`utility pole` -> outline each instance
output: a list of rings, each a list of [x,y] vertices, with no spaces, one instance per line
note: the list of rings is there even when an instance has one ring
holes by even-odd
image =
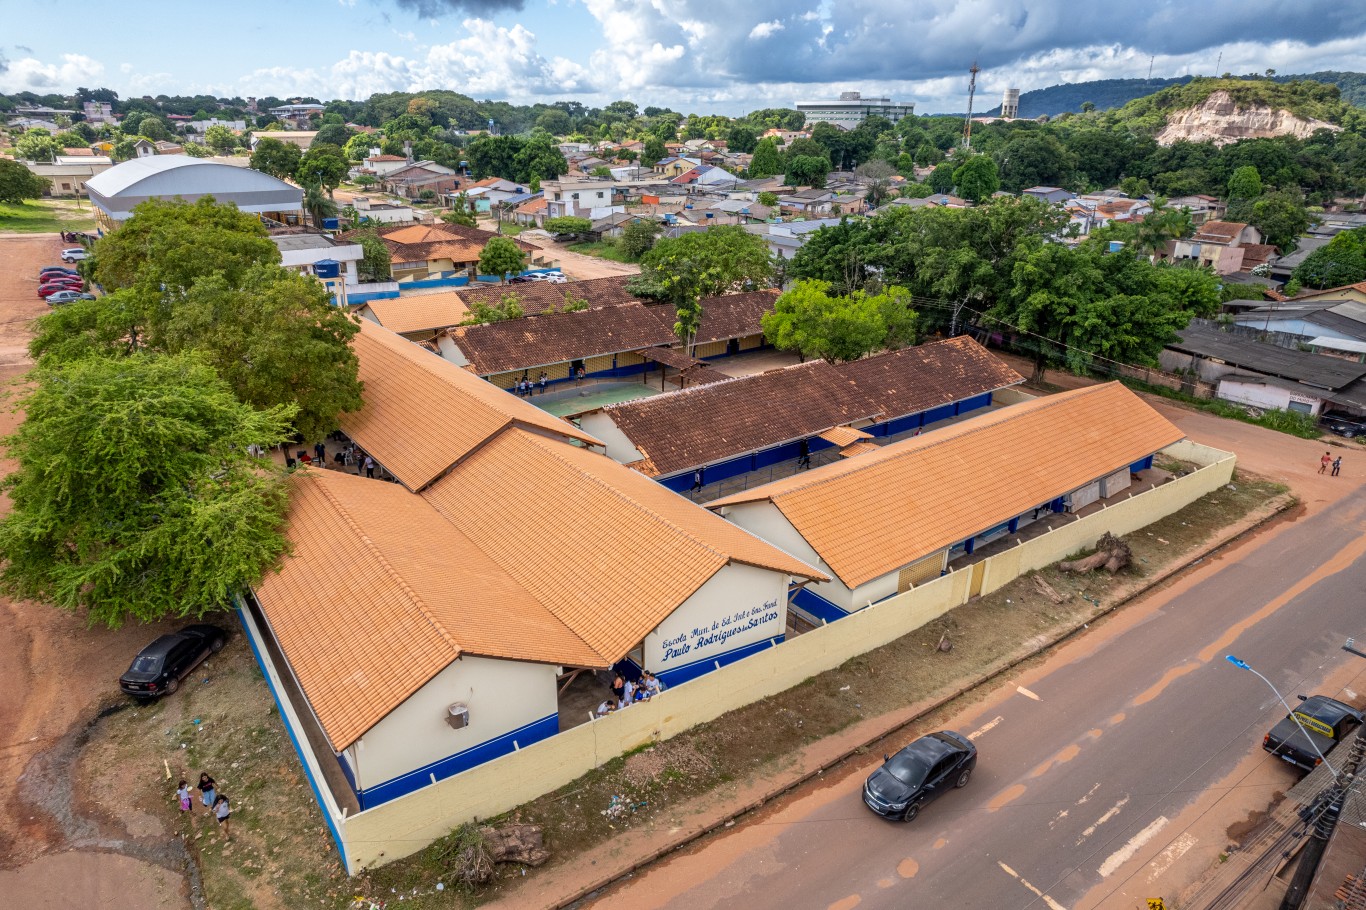
[[[975,60],[970,68],[971,79],[970,79],[968,108],[964,126],[963,141],[963,148],[970,151],[970,146],[972,122],[973,104],[975,92],[975,80],[980,68]]]
[[[1152,76],[1153,65],[1155,58],[1155,54],[1150,56],[1150,65],[1148,73],[1148,81],[1151,82]]]

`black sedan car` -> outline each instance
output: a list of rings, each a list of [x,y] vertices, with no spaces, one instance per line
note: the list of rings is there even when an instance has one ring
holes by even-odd
[[[1349,439],[1359,436],[1366,436],[1366,417],[1360,417],[1340,411],[1327,411],[1320,416],[1320,424],[1331,432]]]
[[[912,821],[926,804],[950,789],[964,787],[969,781],[977,760],[977,749],[967,738],[955,732],[941,731],[922,737],[892,756],[885,757],[885,763],[868,778],[862,792],[863,801],[870,809],[882,816],[903,821]]]
[[[149,698],[172,693],[178,689],[181,679],[210,654],[221,650],[227,639],[227,631],[211,624],[194,624],[186,627],[173,634],[161,636],[142,650],[119,680],[121,689],[127,694],[143,698]]]

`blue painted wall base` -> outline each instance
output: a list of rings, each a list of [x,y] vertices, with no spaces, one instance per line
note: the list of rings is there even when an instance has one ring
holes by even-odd
[[[657,677],[668,687],[674,686],[702,676],[720,666],[726,666],[750,655],[784,642],[785,634],[783,634],[718,655],[710,656],[679,667],[656,673]]]

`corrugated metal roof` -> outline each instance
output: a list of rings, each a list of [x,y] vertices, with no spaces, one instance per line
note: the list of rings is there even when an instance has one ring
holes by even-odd
[[[1338,389],[1366,375],[1366,365],[1324,355],[1303,352],[1204,327],[1192,325],[1180,331],[1180,339],[1166,346],[1171,350],[1219,360],[1232,366],[1300,382],[1326,390]]]

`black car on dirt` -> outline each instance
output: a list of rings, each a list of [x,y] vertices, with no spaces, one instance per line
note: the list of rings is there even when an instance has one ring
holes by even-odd
[[[1327,411],[1322,414],[1319,421],[1321,426],[1335,434],[1349,439],[1359,436],[1366,436],[1366,417],[1355,416],[1342,411]]]
[[[1273,755],[1304,770],[1311,770],[1321,762],[1320,753],[1325,755],[1364,722],[1362,713],[1348,705],[1324,695],[1305,696],[1300,695],[1301,705],[1275,725],[1264,737],[1263,748]]]
[[[127,694],[141,698],[151,698],[176,692],[183,678],[206,657],[221,650],[227,641],[228,633],[219,627],[209,624],[194,624],[186,627],[175,633],[161,636],[142,650],[119,680],[121,689]]]
[[[968,784],[977,761],[977,749],[967,738],[955,732],[940,731],[918,739],[892,756],[885,756],[884,764],[867,779],[861,795],[865,804],[880,816],[903,821],[912,821],[925,805],[950,789],[961,788]]]

